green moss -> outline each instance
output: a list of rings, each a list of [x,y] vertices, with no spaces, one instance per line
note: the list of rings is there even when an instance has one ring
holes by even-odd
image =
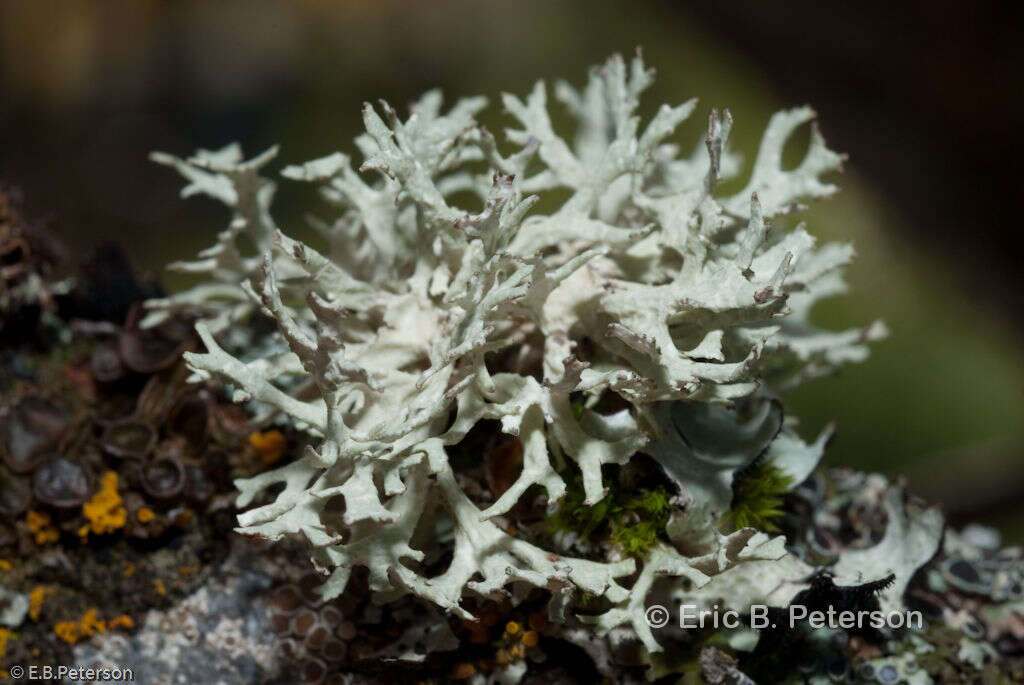
[[[735,529],[751,527],[768,532],[778,532],[777,520],[782,516],[783,496],[792,484],[792,479],[773,463],[765,461],[760,461],[734,483],[733,506],[724,518],[724,525]]]
[[[556,512],[547,517],[546,523],[550,532],[571,531],[593,545],[611,544],[617,547],[627,556],[640,557],[655,543],[667,523],[671,507],[669,501],[670,495],[664,488],[642,489],[632,493],[627,493],[613,485],[604,498],[592,506],[584,504],[585,495],[580,478],[575,475],[567,479],[567,491]]]

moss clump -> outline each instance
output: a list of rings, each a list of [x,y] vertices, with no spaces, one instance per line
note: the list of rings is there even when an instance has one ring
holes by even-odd
[[[751,527],[768,532],[775,532],[779,530],[776,521],[784,515],[782,507],[784,495],[793,484],[791,478],[772,462],[763,460],[756,463],[748,470],[738,477],[734,485],[734,493],[732,507],[723,520],[725,526],[734,529]]]
[[[642,489],[629,493],[614,485],[603,499],[592,506],[584,504],[585,494],[580,477],[566,478],[567,490],[556,512],[547,517],[546,522],[550,532],[572,532],[588,543],[595,546],[612,545],[628,556],[640,557],[655,543],[667,524],[671,508],[669,491],[661,487]]]

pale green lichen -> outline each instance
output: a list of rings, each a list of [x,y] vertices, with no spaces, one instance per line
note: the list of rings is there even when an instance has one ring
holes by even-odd
[[[719,179],[739,174],[739,158],[727,149],[731,114],[712,110],[704,139],[688,157],[669,138],[696,105],[663,106],[642,129],[635,109],[654,76],[638,56],[628,65],[617,56],[592,71],[581,92],[559,82],[554,94],[578,121],[573,144],[556,134],[548,113],[546,85],[539,83],[524,100],[505,94],[501,100],[519,127],[506,132],[514,150],[506,156],[473,116],[487,104],[481,97],[462,101],[444,113],[436,91],[423,96],[405,122],[387,105],[363,107],[366,132],[355,141],[365,161],[357,169],[340,153],[284,170],[284,177],[313,183],[341,210],[334,224],[320,226],[328,247],[320,252],[277,231],[269,211],[274,185],[257,174],[276,151],[243,162],[237,146],[184,159],[154,154],[189,178],[184,194],[205,193],[231,206],[233,222],[201,260],[180,267],[209,279],[187,292],[151,303],[151,322],[184,307],[197,315],[206,352],[186,355],[198,377],[218,376],[235,389],[235,396],[272,406],[317,440],[300,460],[239,483],[239,506],[248,506],[274,484],[284,484],[275,500],[241,515],[240,531],[272,538],[299,532],[309,539],[317,566],[332,574],[322,590],[327,598],[342,592],[355,565],[368,567],[371,589],[381,601],[411,592],[465,618],[464,595],[498,596],[512,582],[539,586],[552,592],[551,615],[560,618],[577,590],[603,597],[612,609],[592,619],[600,631],[630,624],[651,652],[661,649],[642,619],[645,597],[654,584],[669,582],[683,595],[707,598],[734,591],[736,600],[787,602],[811,569],[786,551],[783,540],[745,527],[723,536],[719,526],[733,499],[733,476],[759,459],[796,485],[814,469],[831,431],[806,445],[770,394],[867,355],[865,343],[885,333],[880,323],[839,333],[819,330],[808,322],[814,302],[843,290],[840,270],[853,255],[848,245],[817,245],[801,225],[788,231],[769,223],[836,189],[822,176],[839,168],[843,157],[829,150],[815,127],[804,159],[792,170],[781,167],[782,146],[815,115],[806,107],[778,113],[770,120],[746,187],[732,196],[716,192]],[[608,494],[601,467],[625,463],[640,450],[656,458],[679,493],[662,535],[619,540],[636,558],[605,562],[563,557],[520,539],[497,524],[533,485],[554,502],[565,495],[564,467],[581,483],[582,506],[599,507]],[[465,492],[446,451],[488,418],[523,444],[522,474],[499,497],[481,506]],[[239,357],[229,334],[257,308],[275,320],[286,349],[254,343]],[[442,547],[453,557],[441,574],[427,578],[419,565]],[[883,564],[865,557],[846,562],[847,569],[873,578]],[[537,211],[537,199],[569,196],[549,215]],[[932,533],[931,521],[922,529],[894,524],[894,537]],[[925,544],[900,562],[900,573],[912,572]],[[609,394],[619,398],[616,411],[598,409]],[[476,197],[477,209],[455,205],[456,199]],[[340,494],[344,510],[326,506]]]

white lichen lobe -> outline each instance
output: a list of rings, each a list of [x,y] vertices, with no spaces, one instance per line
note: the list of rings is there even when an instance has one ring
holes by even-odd
[[[321,252],[278,231],[269,211],[274,184],[258,175],[276,149],[244,162],[237,146],[184,159],[153,155],[189,178],[184,194],[205,193],[231,206],[233,222],[201,259],[178,267],[208,277],[207,283],[151,305],[151,321],[183,308],[197,314],[206,353],[188,354],[188,364],[201,377],[218,376],[245,398],[273,406],[316,439],[301,460],[239,483],[239,506],[250,506],[270,485],[284,484],[274,501],[240,515],[240,531],[273,539],[296,532],[308,537],[317,566],[330,573],[325,598],[342,592],[355,566],[368,567],[371,588],[381,601],[411,592],[470,619],[461,602],[468,592],[491,597],[517,581],[550,590],[556,618],[576,589],[607,598],[615,607],[596,621],[603,630],[630,621],[650,650],[660,649],[651,632],[635,622],[654,578],[685,577],[693,591],[749,563],[765,581],[765,565],[788,556],[782,541],[746,528],[724,536],[718,530],[733,474],[763,454],[795,478],[804,479],[820,458],[826,437],[805,445],[769,399],[772,393],[866,356],[866,342],[884,333],[880,324],[839,332],[820,331],[808,321],[813,303],[843,290],[840,270],[853,256],[848,245],[818,245],[801,225],[789,231],[771,223],[836,190],[824,177],[842,162],[813,127],[806,155],[794,169],[781,167],[782,149],[795,130],[815,117],[808,107],[780,112],[771,118],[745,188],[733,196],[717,193],[718,180],[740,173],[740,159],[727,148],[732,115],[712,110],[704,139],[688,157],[670,140],[676,126],[695,111],[696,101],[662,108],[643,126],[636,112],[639,98],[654,77],[638,55],[628,66],[618,55],[592,71],[582,91],[560,82],[553,93],[578,122],[572,143],[554,131],[542,82],[523,100],[506,93],[501,100],[518,127],[505,132],[513,150],[507,156],[473,117],[487,105],[483,97],[461,100],[444,113],[438,91],[420,98],[404,122],[387,103],[362,109],[366,132],[355,141],[363,160],[358,168],[341,152],[283,171],[286,178],[315,184],[340,211],[335,223],[318,225],[327,247]],[[566,558],[518,538],[496,523],[535,484],[554,502],[566,492],[563,474],[578,469],[589,505],[606,496],[602,465],[624,464],[640,450],[659,460],[689,506],[676,512],[668,536],[647,554],[638,580],[625,582],[638,564]],[[449,453],[481,421],[491,419],[523,445],[523,466],[517,480],[486,506],[463,490]],[[258,308],[275,321],[284,345],[264,344],[240,351],[232,330]],[[453,560],[441,574],[427,578],[420,562],[450,548]],[[781,575],[802,567],[779,562]]]

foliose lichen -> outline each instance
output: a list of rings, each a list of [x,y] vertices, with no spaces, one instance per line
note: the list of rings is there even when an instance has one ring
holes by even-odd
[[[644,126],[636,110],[654,75],[638,55],[629,63],[617,56],[591,71],[582,91],[560,81],[553,92],[578,123],[571,141],[554,130],[542,81],[523,99],[505,93],[501,102],[518,127],[507,130],[508,151],[475,119],[487,100],[469,97],[443,112],[440,92],[426,93],[404,121],[387,103],[362,108],[366,132],[356,139],[361,165],[342,152],[283,170],[284,178],[314,184],[339,213],[335,221],[317,223],[324,245],[319,251],[279,230],[269,212],[275,184],[260,175],[277,148],[245,161],[237,145],[184,158],[153,154],[188,178],[183,195],[206,194],[230,206],[233,220],[214,246],[180,269],[207,276],[196,288],[150,303],[149,325],[179,310],[201,318],[196,327],[207,351],[185,355],[197,379],[220,378],[239,400],[271,408],[314,439],[302,458],[238,483],[240,507],[259,504],[239,517],[240,532],[272,539],[302,533],[327,580],[319,590],[326,599],[343,592],[355,567],[367,568],[369,589],[383,602],[411,593],[471,622],[466,597],[501,598],[518,585],[549,591],[551,620],[567,620],[573,596],[599,597],[605,610],[587,618],[598,633],[629,626],[651,654],[663,649],[642,618],[648,593],[667,584],[672,596],[700,602],[726,597],[739,608],[757,601],[783,607],[805,587],[814,568],[787,550],[784,537],[766,535],[779,493],[806,480],[821,456],[832,429],[806,444],[776,399],[778,393],[868,355],[866,343],[885,334],[880,322],[835,333],[811,324],[814,303],[843,291],[842,268],[854,255],[848,244],[819,245],[803,226],[784,227],[804,203],[836,192],[826,175],[839,169],[844,157],[828,149],[807,106],[777,113],[769,121],[746,185],[733,195],[719,192],[719,181],[739,175],[742,160],[728,148],[731,113],[712,109],[703,139],[688,156],[671,139],[675,128],[695,111],[696,101],[661,107]],[[628,464],[639,452],[651,456],[673,491],[661,528],[642,539],[622,538],[626,553],[614,559],[571,558],[517,536],[509,522],[517,505],[543,492],[553,510],[567,493],[565,472],[580,482],[581,506],[598,508],[609,498],[608,469]],[[935,552],[943,523],[935,510],[905,512],[901,488],[885,494],[890,521],[881,545],[841,556],[835,572],[860,582],[898,576],[882,603],[899,607],[909,577]],[[470,485],[450,454],[487,422],[520,441],[522,469],[499,494]],[[751,467],[771,482],[751,514],[723,520]],[[795,168],[782,166],[783,146],[807,123],[812,123],[807,151]],[[258,311],[277,324],[274,338],[245,337]]]

